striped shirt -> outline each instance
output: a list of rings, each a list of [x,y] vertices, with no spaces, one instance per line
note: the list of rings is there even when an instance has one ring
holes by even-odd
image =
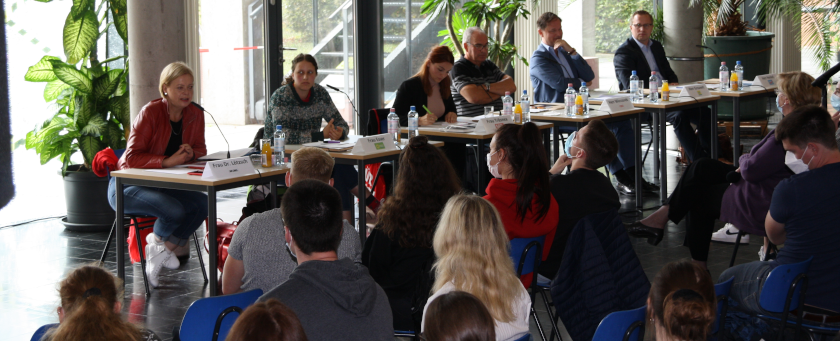
[[[450,72],[451,84],[451,93],[457,108],[457,114],[460,116],[476,116],[484,114],[484,106],[494,105],[494,110],[502,110],[502,100],[500,98],[491,103],[485,104],[474,104],[470,103],[460,94],[460,90],[466,85],[475,84],[485,90],[485,83],[495,83],[500,81],[506,76],[492,61],[486,60],[477,66],[467,59],[462,57],[454,65]]]

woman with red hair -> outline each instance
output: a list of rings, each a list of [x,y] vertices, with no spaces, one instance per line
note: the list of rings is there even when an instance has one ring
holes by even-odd
[[[413,76],[401,84],[397,91],[396,98],[393,105],[396,113],[400,118],[400,125],[407,126],[407,115],[411,106],[415,106],[416,110],[421,116],[418,123],[422,126],[432,124],[439,120],[444,119],[449,123],[454,123],[457,119],[456,108],[450,92],[451,80],[448,73],[452,69],[454,62],[454,57],[448,46],[436,46],[431,50],[419,71]]]

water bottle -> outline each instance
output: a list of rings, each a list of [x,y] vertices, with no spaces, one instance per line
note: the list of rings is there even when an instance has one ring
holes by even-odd
[[[740,61],[736,61],[736,65],[734,69],[735,74],[737,74],[738,84],[738,89],[742,89],[743,88],[744,68]]]
[[[274,133],[274,165],[281,165],[285,164],[284,157],[285,159],[285,149],[286,133],[282,129],[282,125],[276,125],[276,129]]]
[[[651,76],[649,79],[650,103],[655,103],[659,102],[659,98],[660,94],[659,91],[660,79],[656,72],[657,71],[651,71]]]
[[[661,94],[661,100],[664,102],[668,102],[670,99],[670,90],[669,83],[666,79],[662,81]]]
[[[415,106],[410,106],[410,110],[408,114],[408,138],[410,139],[414,137],[419,135],[418,113],[416,111]]]
[[[726,62],[721,62],[721,65],[719,69],[719,79],[720,87],[719,91],[727,91],[729,86],[729,80],[730,76],[728,67],[726,66]]]
[[[512,116],[513,114],[513,108],[514,102],[511,96],[509,91],[506,91],[504,97],[502,98],[503,104],[502,116],[503,115],[507,115]]]
[[[387,126],[388,132],[392,137],[395,143],[396,144],[400,144],[401,140],[400,128],[399,117],[395,112],[395,108],[391,108],[388,116],[387,117]]]
[[[530,103],[529,98],[527,94],[527,90],[523,90],[523,94],[520,100],[520,104],[522,112],[522,122],[523,124],[531,121],[530,118],[530,106],[529,108]]]
[[[579,93],[582,99],[583,111],[583,115],[588,115],[589,113],[590,108],[589,103],[589,92],[588,87],[587,87],[585,82],[582,82],[580,87],[579,89]]]
[[[580,117],[584,116],[584,108],[582,96],[580,94],[576,96],[575,103],[575,115]]]
[[[565,111],[567,116],[571,117],[575,117],[574,104],[576,96],[576,92],[573,87],[573,83],[568,83],[568,87],[565,94],[564,99],[565,106],[566,110]]]
[[[629,91],[632,95],[632,102],[638,102],[643,100],[643,92],[640,93],[642,86],[639,86],[639,77],[637,76],[637,72],[633,69],[629,82]]]

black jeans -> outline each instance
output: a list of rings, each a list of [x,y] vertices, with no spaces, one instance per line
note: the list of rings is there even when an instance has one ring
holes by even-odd
[[[699,261],[706,261],[708,257],[709,245],[713,231],[715,220],[719,218],[723,194],[730,184],[726,179],[726,175],[736,169],[734,166],[707,158],[702,158],[695,161],[686,169],[673,192],[666,202],[669,206],[669,219],[675,223],[679,223],[685,217],[687,225],[684,245],[689,247],[693,259]]]

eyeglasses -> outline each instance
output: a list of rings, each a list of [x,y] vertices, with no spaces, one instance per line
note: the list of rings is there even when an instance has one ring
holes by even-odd
[[[489,47],[489,45],[476,44],[468,43],[469,44],[475,47],[476,49],[481,50],[487,50]]]
[[[634,24],[630,25],[638,29],[641,28],[648,29],[652,27],[654,25],[650,24]]]
[[[781,90],[779,89],[775,89],[774,91],[777,96],[781,94],[783,94]]]

